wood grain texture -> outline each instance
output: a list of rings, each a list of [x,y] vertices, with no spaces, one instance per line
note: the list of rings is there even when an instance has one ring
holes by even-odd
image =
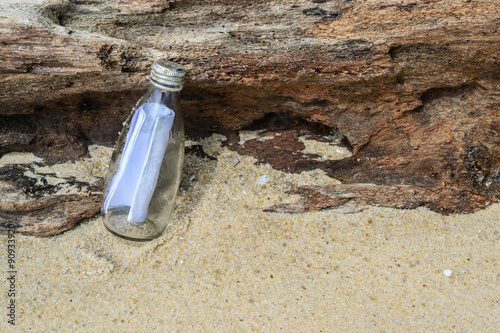
[[[496,2],[483,0],[415,1],[348,0],[250,1],[70,0],[6,0],[1,3],[0,66],[0,154],[12,151],[34,151],[50,163],[86,156],[89,143],[112,145],[122,122],[147,84],[147,74],[153,59],[166,58],[185,64],[189,74],[182,96],[190,135],[217,132],[228,135],[227,146],[241,153],[256,156],[259,161],[292,173],[319,168],[345,184],[373,184],[356,193],[358,202],[373,203],[373,191],[381,186],[412,188],[420,195],[399,196],[398,191],[383,191],[385,206],[409,208],[422,205],[444,213],[472,212],[498,199],[500,192],[500,64],[500,8]],[[353,151],[352,157],[337,161],[318,161],[318,157],[302,155],[298,136],[306,127],[309,135],[336,131],[345,136],[344,145]],[[243,128],[282,131],[281,142],[253,141],[241,146],[237,144],[237,131]],[[338,194],[334,191],[304,191],[304,210],[336,207]],[[333,198],[329,205],[311,200],[319,194]],[[276,158],[277,154],[286,160],[287,168]]]
[[[12,165],[0,168],[0,186],[2,195],[0,199],[0,233],[4,233],[9,229],[15,228],[17,234],[44,236],[49,236],[69,230],[81,220],[95,215],[100,206],[100,195],[88,193],[84,195],[89,189],[89,184],[69,179],[56,185],[51,185],[44,181],[38,182],[26,174],[30,166],[24,165],[20,166]],[[69,184],[75,185],[81,189],[81,194],[76,193],[66,194],[57,193],[60,189]]]

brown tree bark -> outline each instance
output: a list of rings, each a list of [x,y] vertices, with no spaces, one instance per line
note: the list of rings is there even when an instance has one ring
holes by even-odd
[[[254,1],[70,0],[7,0],[1,3],[0,68],[0,99],[2,106],[0,117],[0,153],[15,151],[33,151],[50,163],[86,156],[88,144],[112,145],[122,122],[146,85],[149,66],[154,59],[162,57],[183,63],[190,74],[182,97],[191,136],[215,131],[228,136],[227,146],[243,154],[252,155],[278,169],[296,172],[319,168],[344,184],[333,188],[297,188],[305,196],[303,205],[275,210],[298,211],[375,204],[391,207],[411,208],[423,205],[443,213],[472,212],[498,199],[500,194],[500,33],[500,10],[497,2],[482,0],[418,1],[344,0]],[[344,144],[352,150],[352,157],[337,161],[323,161],[314,156],[301,153],[303,146],[298,140],[299,133],[319,138],[335,130],[344,136]],[[253,140],[239,146],[237,129],[267,129],[262,135],[282,134],[270,140]],[[26,210],[19,210],[19,216],[26,216]],[[41,221],[51,216],[40,214]]]

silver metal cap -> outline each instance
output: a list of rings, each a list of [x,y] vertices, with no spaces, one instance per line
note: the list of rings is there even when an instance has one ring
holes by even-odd
[[[174,62],[162,59],[155,61],[152,67],[150,78],[150,82],[155,86],[161,89],[174,92],[182,90],[185,74],[185,70],[183,66]]]

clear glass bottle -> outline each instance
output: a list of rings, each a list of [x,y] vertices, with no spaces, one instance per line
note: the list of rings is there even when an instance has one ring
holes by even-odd
[[[101,210],[102,210],[104,226],[113,234],[128,240],[145,241],[153,239],[161,235],[169,223],[180,181],[184,156],[184,131],[183,118],[180,107],[179,93],[183,86],[185,71],[181,65],[170,61],[160,60],[153,64],[150,77],[151,86],[139,101],[124,125],[114,149],[106,179]]]

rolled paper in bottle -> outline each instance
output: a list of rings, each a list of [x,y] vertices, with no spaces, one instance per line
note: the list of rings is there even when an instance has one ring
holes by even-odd
[[[123,207],[130,207],[127,220],[132,223],[142,222],[146,219],[150,202],[157,183],[163,157],[168,144],[175,114],[172,110],[162,104],[148,103],[140,107],[135,113],[131,121],[131,125],[122,154],[118,170],[111,182],[110,189],[104,203],[104,213],[109,209]]]

